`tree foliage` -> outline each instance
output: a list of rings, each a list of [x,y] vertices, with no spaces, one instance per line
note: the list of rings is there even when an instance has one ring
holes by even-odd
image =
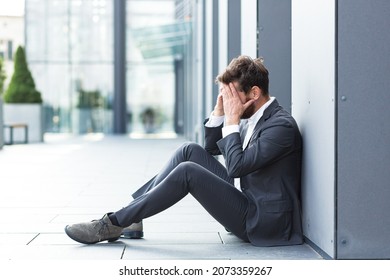
[[[14,72],[11,79],[10,83],[4,95],[4,101],[7,103],[42,103],[41,93],[36,90],[34,80],[30,71],[28,67],[24,49],[20,45],[15,53],[14,62]]]
[[[6,75],[4,69],[4,65],[3,60],[0,56],[0,97],[3,94],[4,90],[4,82],[6,78]]]

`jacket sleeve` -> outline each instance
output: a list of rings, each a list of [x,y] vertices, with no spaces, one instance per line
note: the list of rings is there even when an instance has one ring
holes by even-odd
[[[217,143],[222,137],[222,129],[223,125],[216,127],[208,127],[204,126],[205,132],[205,150],[211,154],[212,155],[221,155],[221,151],[220,151],[218,146]],[[208,120],[207,118],[204,123],[205,125],[208,121]]]
[[[282,157],[289,153],[292,149],[295,135],[293,126],[288,123],[279,123],[268,126],[254,135],[248,147],[243,151],[239,133],[234,133],[220,140],[217,144],[224,157],[228,175],[235,178],[244,176],[250,173],[268,166]]]

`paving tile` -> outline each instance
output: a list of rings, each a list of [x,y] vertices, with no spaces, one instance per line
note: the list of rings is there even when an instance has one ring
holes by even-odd
[[[212,245],[208,244],[203,246],[197,244],[197,245],[180,244],[176,245],[168,244],[170,245],[155,245],[151,246],[145,245],[140,245],[135,243],[130,245],[126,246],[122,259],[127,260],[133,259],[134,260],[151,260],[155,259],[160,260],[177,260],[181,259],[188,260],[203,259],[201,260],[222,259],[229,259],[229,255],[220,254],[219,252],[223,245]]]
[[[20,223],[14,224],[16,223],[0,223],[0,233],[58,233],[63,232],[65,225],[59,224],[42,223],[28,224],[28,225]]]
[[[82,245],[68,237],[64,231],[61,233],[42,233],[36,236],[29,244],[29,246],[33,246],[52,245]]]
[[[37,246],[23,246],[1,247],[0,260],[120,260],[124,250],[124,244],[118,244],[100,243],[102,244],[88,245],[71,245],[63,246],[65,245]]]
[[[13,245],[11,246],[18,245],[26,245],[30,243],[38,234],[34,233],[21,234],[17,233],[9,234],[0,233],[0,249],[2,246],[9,245],[7,246]]]
[[[7,208],[9,209],[3,209],[2,214],[2,223],[9,224],[18,223],[22,223],[25,225],[29,225],[39,223],[48,223],[54,219],[57,215],[56,214],[36,213],[17,212],[12,209]]]
[[[58,224],[64,224],[64,225],[77,223],[89,221],[101,218],[104,215],[102,214],[97,215],[95,214],[60,214],[62,215],[57,215],[51,222],[51,223]]]
[[[104,212],[108,212],[111,208],[117,210],[128,204],[128,198],[127,198],[123,196],[112,195],[108,195],[106,196],[90,196],[92,197],[84,196],[78,196],[73,198],[66,206],[69,207],[82,207],[87,205],[90,207],[98,207],[103,205],[108,209]]]
[[[149,259],[159,259],[163,260],[168,259],[172,260],[175,259],[212,259],[216,260],[231,259],[236,260],[267,259],[272,259],[276,260],[281,259],[302,260],[313,259],[322,259],[319,255],[304,246],[280,247],[255,247],[247,243],[234,245],[216,245],[212,244],[202,245],[195,244],[161,245],[156,245],[150,246],[133,243],[133,244],[127,246],[122,259]]]
[[[167,232],[165,231],[181,233],[190,232],[194,233],[207,232],[218,232],[224,229],[219,223],[215,222],[207,222],[209,223],[201,222],[192,222],[186,221],[188,222],[156,223],[149,223],[145,222],[144,227],[145,235],[149,232]]]
[[[37,207],[63,207],[69,204],[72,199],[72,196],[64,196],[54,195],[42,194],[37,191],[36,193],[30,193],[30,195],[26,194],[22,196],[5,195],[0,199],[1,207],[4,208],[30,207],[32,208]]]
[[[183,232],[179,233],[175,232],[148,232],[143,239],[138,239],[134,240],[121,238],[120,241],[130,246],[135,245],[152,245],[150,246],[159,245],[174,245],[183,244],[202,244],[200,245],[209,244],[222,244],[221,239],[218,232],[196,232],[198,233],[190,232]]]
[[[244,243],[241,239],[237,238],[234,234],[231,233],[226,231],[227,230],[223,230],[219,232],[221,239],[224,244],[239,244]]]
[[[265,247],[256,247],[248,243],[241,243],[243,242],[235,244],[225,244],[221,250],[220,253],[231,255],[231,259],[263,259],[278,260],[282,259],[284,260],[289,259],[296,260],[300,260],[321,259],[321,256],[311,249],[307,244],[294,246],[287,246]]]
[[[205,222],[205,223],[209,222],[214,223],[215,219],[211,216],[206,213],[202,214],[196,213],[183,213],[179,211],[173,211],[169,213],[164,212],[160,213],[145,220],[144,224],[155,223],[176,222]]]
[[[131,240],[133,239],[124,239],[122,238],[115,242],[116,244],[120,244],[132,246],[133,244],[140,245],[163,245],[192,244],[221,244],[221,240],[218,233],[155,233],[151,232],[143,239]],[[29,246],[56,245],[81,245],[75,241],[71,239],[64,233],[49,233],[39,234],[36,236],[33,235],[31,239],[26,242],[26,245],[30,240]]]

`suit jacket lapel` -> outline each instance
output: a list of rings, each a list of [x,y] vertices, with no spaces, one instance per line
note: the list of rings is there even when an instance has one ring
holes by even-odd
[[[257,123],[249,141],[247,146],[244,148],[247,148],[252,141],[254,137],[254,135],[257,135],[265,121],[269,119],[276,108],[279,107],[279,104],[277,100],[275,99],[266,109],[263,114],[263,115]]]

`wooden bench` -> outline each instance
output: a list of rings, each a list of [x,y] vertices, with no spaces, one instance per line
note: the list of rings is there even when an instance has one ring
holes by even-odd
[[[14,124],[4,124],[4,126],[2,127],[9,129],[9,142],[4,143],[4,144],[9,145],[15,144],[14,139],[14,129],[21,128],[25,129],[24,130],[24,142],[20,142],[27,144],[28,142],[28,125],[23,123],[16,123]]]

